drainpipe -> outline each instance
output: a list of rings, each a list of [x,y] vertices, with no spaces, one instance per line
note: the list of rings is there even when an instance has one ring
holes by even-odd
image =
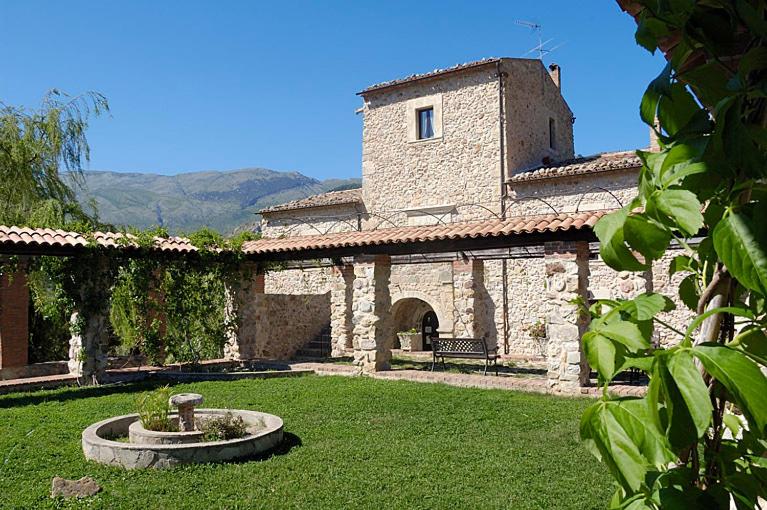
[[[501,218],[506,219],[505,202],[506,193],[505,172],[505,152],[506,148],[505,141],[505,127],[504,74],[501,69],[501,60],[498,60],[496,64],[498,80],[499,80],[499,122],[500,144],[500,196]],[[502,321],[503,329],[502,333],[504,354],[509,354],[509,329],[508,318],[509,302],[508,304],[507,258],[501,259],[502,267]]]

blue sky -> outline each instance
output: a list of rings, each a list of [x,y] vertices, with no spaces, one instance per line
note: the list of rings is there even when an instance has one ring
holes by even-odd
[[[315,178],[356,177],[361,173],[361,118],[353,112],[361,104],[356,92],[374,83],[491,56],[522,56],[538,42],[531,31],[515,24],[515,20],[530,20],[543,24],[543,37],[564,45],[546,58],[562,66],[564,95],[576,115],[575,132],[576,152],[583,154],[646,146],[649,131],[638,119],[638,104],[646,84],[661,70],[662,62],[634,44],[634,22],[612,2],[558,0],[337,2],[151,1],[112,2],[5,0],[0,3],[0,50],[4,56],[0,76],[0,102],[35,107],[46,90],[55,87],[73,94],[94,89],[108,96],[113,115],[93,121],[88,135],[92,151],[90,169],[172,173],[200,170],[223,170],[257,166],[281,170],[296,170]]]

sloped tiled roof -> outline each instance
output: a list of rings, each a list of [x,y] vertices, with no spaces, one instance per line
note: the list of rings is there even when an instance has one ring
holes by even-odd
[[[357,94],[363,95],[374,91],[391,87],[414,81],[430,78],[440,75],[459,71],[489,64],[493,64],[503,60],[500,58],[487,58],[479,60],[465,63],[442,69],[436,69],[427,73],[415,74],[399,79],[387,81],[369,86]]]
[[[125,244],[118,241],[127,235],[130,239],[130,234],[110,232],[96,232],[89,236],[79,233],[66,231],[58,229],[49,229],[8,226],[0,226],[0,249],[4,247],[15,248],[38,248],[42,249],[69,248],[75,249],[89,246],[93,242],[102,247],[118,249],[129,248],[137,248],[136,244]],[[156,249],[161,251],[170,252],[185,253],[197,251],[197,249],[188,239],[179,237],[171,237],[167,238],[156,238]]]
[[[641,161],[634,151],[625,151],[604,153],[586,157],[582,157],[564,161],[551,165],[544,166],[513,175],[506,182],[514,183],[594,173],[604,172],[641,167]]]
[[[590,229],[608,211],[590,211],[581,213],[522,216],[503,219],[492,219],[480,221],[455,223],[444,225],[397,227],[377,230],[347,232],[322,235],[300,236],[272,239],[264,238],[243,244],[243,251],[247,254],[269,255],[274,253],[371,246],[449,240],[494,237],[586,229]]]
[[[259,211],[260,214],[308,208],[348,204],[362,203],[362,190],[358,188],[348,190],[329,192],[308,197],[303,199],[291,201],[286,203],[266,208]]]

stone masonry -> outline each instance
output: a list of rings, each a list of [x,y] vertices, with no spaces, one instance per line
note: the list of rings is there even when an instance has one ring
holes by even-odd
[[[579,387],[587,385],[589,371],[580,340],[587,326],[585,315],[572,301],[577,298],[587,299],[589,270],[588,265],[588,256],[589,252],[587,243],[552,242],[545,245],[547,317],[548,351],[548,372],[549,386],[558,391],[573,391]]]
[[[353,333],[355,342],[354,361],[360,374],[389,369],[391,352],[386,348],[392,334],[389,318],[391,307],[391,300],[389,290],[389,282],[391,271],[390,258],[385,256],[360,257],[355,260],[353,289],[352,312]]]
[[[330,321],[331,327],[331,355],[335,357],[344,355],[347,348],[353,347],[352,298],[355,275],[353,266],[343,265],[332,268],[334,279],[330,290],[331,313]]]

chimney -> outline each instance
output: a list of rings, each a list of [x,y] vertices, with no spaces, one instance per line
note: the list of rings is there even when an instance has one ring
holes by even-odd
[[[557,87],[561,89],[561,70],[558,64],[553,63],[549,65],[549,73],[551,78],[554,82]]]

